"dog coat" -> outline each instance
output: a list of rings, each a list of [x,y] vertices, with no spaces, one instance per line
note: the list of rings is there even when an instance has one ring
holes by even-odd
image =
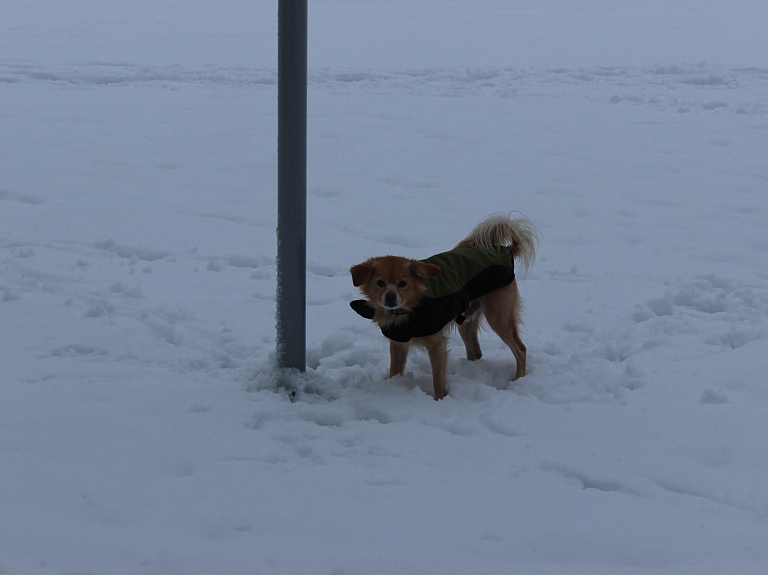
[[[441,275],[427,279],[425,295],[419,304],[406,316],[381,328],[383,335],[392,340],[404,343],[415,337],[422,337],[432,335],[440,331],[453,319],[460,325],[465,320],[463,313],[472,301],[495,290],[508,285],[514,281],[514,259],[508,247],[499,247],[491,251],[479,250],[472,248],[459,248],[438,254],[421,261],[439,266],[441,270]],[[356,300],[349,303],[353,310],[363,317],[373,319],[376,309],[366,300]]]

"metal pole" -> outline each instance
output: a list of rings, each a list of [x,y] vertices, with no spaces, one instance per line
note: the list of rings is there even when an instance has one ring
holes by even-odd
[[[278,216],[277,239],[277,360],[278,368],[290,368],[306,371],[306,142],[307,108],[307,0],[279,0],[278,7]]]

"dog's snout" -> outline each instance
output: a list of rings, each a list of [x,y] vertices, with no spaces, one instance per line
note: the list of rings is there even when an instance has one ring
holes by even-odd
[[[396,293],[392,292],[387,292],[384,297],[384,306],[393,308],[398,306],[398,297]]]

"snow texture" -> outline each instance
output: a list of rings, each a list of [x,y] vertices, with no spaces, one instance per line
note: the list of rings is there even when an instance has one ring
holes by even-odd
[[[0,7],[0,574],[490,574],[573,575],[765,573],[768,568],[768,128],[768,6],[755,2],[464,1],[310,1],[308,371],[291,381],[299,392],[292,403],[274,378],[276,214],[276,2],[150,0],[29,0]],[[493,333],[482,334],[483,360],[469,363],[457,337],[448,364],[449,398],[432,401],[429,360],[414,354],[405,376],[386,381],[389,348],[377,328],[348,309],[356,294],[347,269],[371,256],[390,254],[421,258],[449,249],[489,213],[520,210],[543,232],[536,265],[523,283],[529,375],[510,384],[515,359]]]

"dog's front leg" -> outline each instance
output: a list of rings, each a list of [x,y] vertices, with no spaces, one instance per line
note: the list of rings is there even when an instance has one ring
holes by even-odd
[[[404,375],[406,364],[409,351],[410,345],[406,343],[402,343],[390,340],[390,372],[389,377],[391,378],[397,375]]]
[[[443,398],[448,394],[446,381],[447,361],[447,340],[441,333],[425,338],[425,342],[430,360],[433,376],[433,382],[434,396],[435,400],[439,400]]]

